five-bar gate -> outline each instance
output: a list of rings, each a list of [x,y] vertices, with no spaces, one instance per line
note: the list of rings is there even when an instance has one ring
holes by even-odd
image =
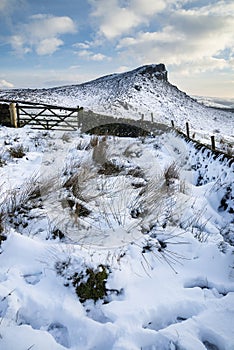
[[[39,129],[43,129],[50,130],[54,129],[59,130],[76,130],[80,127],[79,112],[83,109],[80,107],[74,108],[53,106],[49,105],[41,105],[21,104],[17,103],[15,106],[17,115],[17,122],[18,128],[29,124],[32,128]]]

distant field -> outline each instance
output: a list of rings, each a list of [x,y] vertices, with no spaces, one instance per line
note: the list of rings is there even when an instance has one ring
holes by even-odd
[[[234,98],[227,98],[209,97],[197,96],[193,96],[197,101],[209,107],[226,111],[233,112],[234,112]]]

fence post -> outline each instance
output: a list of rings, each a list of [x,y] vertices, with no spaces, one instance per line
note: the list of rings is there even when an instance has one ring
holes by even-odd
[[[81,124],[80,118],[81,120],[81,108],[80,110],[79,106],[77,106],[77,125],[79,129]]]
[[[10,118],[11,126],[15,127],[16,129],[17,127],[17,115],[16,104],[14,103],[10,103],[9,108],[10,114]]]
[[[17,117],[17,127],[20,127],[20,116],[19,107],[18,103],[16,103],[16,107]]]
[[[142,112],[141,116],[141,120],[140,123],[142,129],[143,127],[144,119],[144,115]]]
[[[172,119],[171,122],[172,128],[174,128],[174,121]]]
[[[83,128],[84,127],[83,123],[84,119],[84,110],[82,109],[80,109],[78,113],[79,115],[79,128]]]
[[[212,150],[216,151],[215,150],[215,136],[211,136],[211,146]]]
[[[190,138],[189,128],[189,124],[190,123],[186,122],[186,133],[188,138]]]
[[[153,112],[151,112],[151,121],[153,124],[154,121]]]

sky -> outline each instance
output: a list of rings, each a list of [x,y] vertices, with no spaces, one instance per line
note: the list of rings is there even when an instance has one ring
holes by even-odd
[[[0,89],[9,88],[42,88],[82,83],[107,74],[118,73],[130,70],[146,64],[153,64],[164,63],[168,71],[169,81],[190,95],[210,96],[234,98],[234,0],[228,0],[221,1],[215,0],[85,0],[0,0]]]

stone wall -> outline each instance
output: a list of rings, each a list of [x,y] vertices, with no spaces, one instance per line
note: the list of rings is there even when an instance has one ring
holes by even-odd
[[[9,105],[5,103],[1,104],[0,102],[0,125],[7,126],[11,126],[11,120],[10,116]]]

